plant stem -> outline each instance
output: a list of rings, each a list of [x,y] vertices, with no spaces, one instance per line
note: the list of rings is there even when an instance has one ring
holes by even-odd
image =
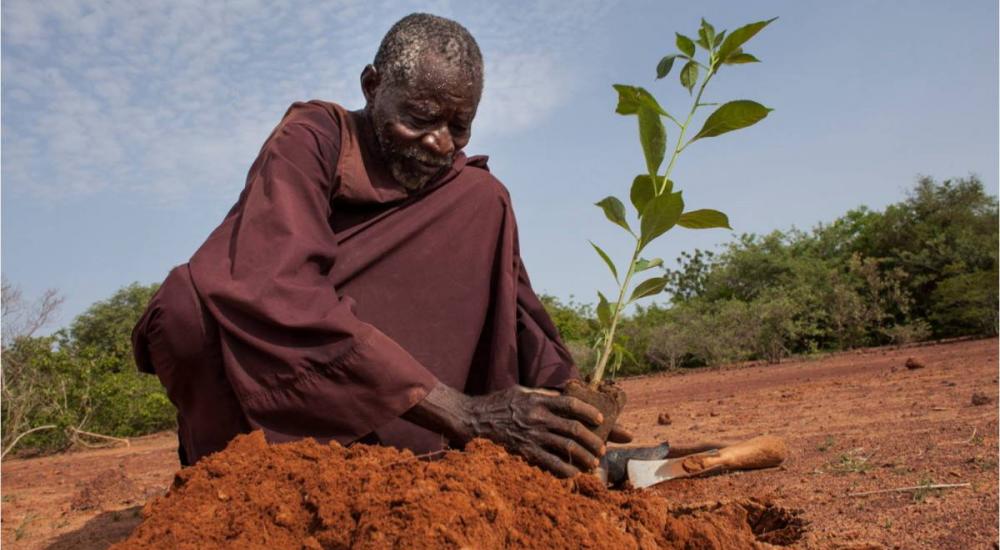
[[[640,245],[640,241],[637,237],[635,248],[629,263],[629,267],[621,286],[618,298],[611,318],[610,325],[605,336],[603,350],[596,365],[590,384],[591,389],[596,389],[600,384],[603,378],[607,363],[613,350],[614,336],[617,324],[624,307],[625,294],[634,274],[635,264],[641,250]]]
[[[674,150],[664,176],[662,186],[657,189],[657,194],[661,194],[672,171],[676,160],[680,153],[686,146],[686,144],[682,146],[683,140],[686,130],[690,123],[696,110],[699,107],[700,101],[706,86],[716,71],[710,70],[701,85],[687,117],[681,128]]]

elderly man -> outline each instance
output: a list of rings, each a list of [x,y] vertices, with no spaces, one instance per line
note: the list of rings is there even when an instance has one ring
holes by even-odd
[[[544,388],[557,388],[579,373],[532,289],[518,252],[517,231],[507,189],[488,172],[485,156],[468,158],[460,151],[468,143],[483,85],[483,64],[478,46],[466,29],[451,20],[415,13],[397,22],[383,39],[373,64],[364,68],[360,82],[367,103],[363,111],[349,112],[335,104],[317,101],[294,104],[263,145],[237,204],[187,263],[172,270],[132,334],[139,369],[157,374],[178,410],[181,461],[187,464],[224,447],[233,436],[260,428],[273,443],[303,438],[384,444],[424,453],[484,436],[558,475],[569,476],[596,466],[605,444],[587,428],[602,421],[597,410],[581,401]],[[628,440],[625,430],[615,429],[611,440]]]

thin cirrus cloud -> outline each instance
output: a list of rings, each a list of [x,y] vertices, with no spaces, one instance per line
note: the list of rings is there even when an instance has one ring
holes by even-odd
[[[10,0],[3,3],[3,115],[2,173],[5,191],[47,201],[104,193],[140,193],[161,204],[189,199],[193,191],[229,196],[239,186],[251,159],[286,107],[293,101],[312,98],[332,99],[354,108],[363,103],[357,83],[361,67],[371,59],[381,37],[393,21],[417,7],[386,3],[383,10],[361,1],[312,4],[251,2],[38,2]],[[543,3],[512,14],[517,24],[503,25],[504,32],[494,31],[499,14],[486,8],[461,16],[447,3],[421,9],[453,16],[467,25],[479,39],[486,56],[487,86],[477,120],[474,146],[530,129],[552,113],[572,86],[572,71],[557,64],[555,53],[572,38],[571,28],[582,28],[607,9],[596,1],[553,26],[555,5]]]

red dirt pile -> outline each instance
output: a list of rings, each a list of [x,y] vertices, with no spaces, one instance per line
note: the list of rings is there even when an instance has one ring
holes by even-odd
[[[679,548],[767,548],[769,542],[788,545],[801,535],[802,521],[778,507],[754,501],[719,503],[697,507],[671,508],[663,498],[640,492],[609,492],[592,476],[579,476],[572,480],[558,480],[487,441],[473,441],[464,452],[447,452],[437,460],[422,460],[407,451],[360,445],[345,448],[337,444],[321,445],[312,440],[269,446],[260,431],[234,440],[227,449],[179,472],[170,491],[146,505],[143,523],[115,549],[166,548],[386,548],[605,548],[628,549]]]

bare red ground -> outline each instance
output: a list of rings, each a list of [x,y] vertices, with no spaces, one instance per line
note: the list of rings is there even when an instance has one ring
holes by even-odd
[[[653,490],[675,503],[691,503],[769,495],[788,508],[801,508],[810,525],[800,548],[991,548],[997,540],[998,488],[997,339],[991,339],[896,350],[873,350],[781,365],[704,370],[624,381],[630,401],[623,418],[646,444],[663,438],[679,444],[715,439],[738,440],[767,432],[787,438],[791,458],[779,469],[690,480],[676,480]],[[2,544],[11,548],[103,548],[126,537],[140,521],[140,504],[168,487],[177,468],[173,436],[163,434],[133,441],[132,448],[99,450],[28,460],[11,460],[2,465]],[[932,483],[970,483],[970,487],[938,491],[926,490],[853,497],[851,493]],[[903,365],[911,356],[925,366],[911,371]],[[979,394],[990,400],[984,405],[972,405],[972,394]],[[656,418],[669,411],[671,425],[659,425]]]

